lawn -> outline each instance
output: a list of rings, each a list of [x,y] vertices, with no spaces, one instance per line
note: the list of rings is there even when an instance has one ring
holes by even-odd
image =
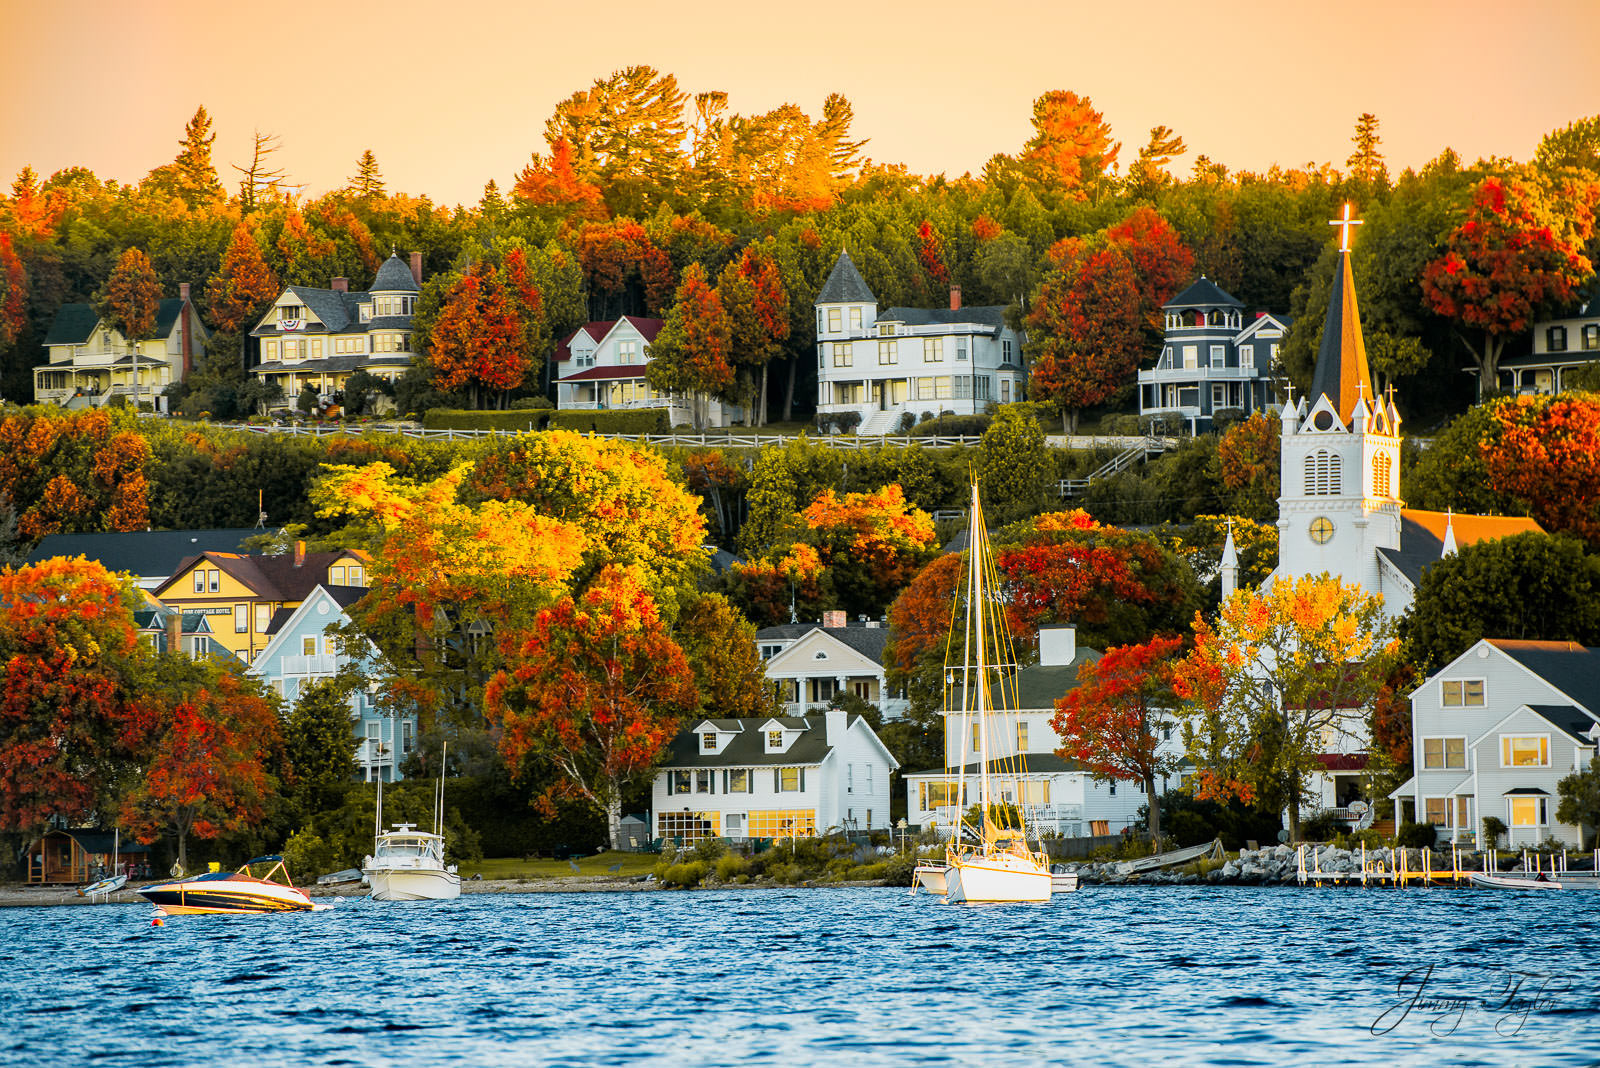
[[[622,878],[648,874],[660,858],[653,854],[617,852],[604,852],[573,861],[549,859],[493,858],[462,864],[460,870],[464,880],[480,874],[487,880],[534,880],[580,876]],[[619,866],[618,872],[609,871],[614,866]],[[576,864],[579,870],[574,872],[571,864]]]

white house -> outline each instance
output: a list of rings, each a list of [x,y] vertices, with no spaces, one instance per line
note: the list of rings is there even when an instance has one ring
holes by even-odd
[[[1573,314],[1534,322],[1530,352],[1501,359],[1498,364],[1498,389],[1514,394],[1554,394],[1573,387],[1573,378],[1578,371],[1591,367],[1600,357],[1600,302],[1590,300],[1584,303]]]
[[[1553,840],[1574,848],[1582,844],[1580,828],[1556,821],[1559,779],[1589,766],[1600,738],[1600,650],[1565,642],[1483,639],[1412,691],[1414,776],[1390,795],[1396,801],[1397,819],[1431,823],[1454,843],[1478,844],[1484,818],[1495,816],[1508,826],[1505,847],[1520,848]]]
[[[805,837],[836,830],[863,832],[890,827],[889,777],[898,764],[862,717],[833,708],[819,716],[702,720],[676,738],[652,786],[653,826],[656,838],[726,837],[731,839]]]
[[[883,434],[897,430],[904,414],[980,414],[992,402],[1006,403],[1023,399],[1026,373],[1022,363],[1020,336],[1004,322],[1004,306],[962,307],[959,288],[952,288],[949,309],[886,308],[880,315],[877,301],[846,251],[842,252],[816,300],[819,413],[859,413],[858,433]]]
[[[1014,708],[998,708],[986,739],[981,739],[978,725],[959,711],[944,713],[945,767],[905,773],[908,823],[950,832],[964,809],[978,803],[979,741],[987,741],[992,798],[998,802],[1019,805],[1030,833],[1052,832],[1068,837],[1114,834],[1137,823],[1139,809],[1149,802],[1142,783],[1095,780],[1094,774],[1078,763],[1055,755],[1061,741],[1051,726],[1056,702],[1079,684],[1079,667],[1100,659],[1099,651],[1077,647],[1074,627],[1046,625],[1040,632],[1040,663],[1017,671]],[[1176,758],[1182,755],[1182,741],[1172,723],[1164,723],[1160,753]],[[1159,780],[1158,791],[1178,786],[1177,775]],[[1001,687],[1009,699],[1011,687]]]
[[[366,587],[319,585],[297,606],[279,609],[269,626],[270,641],[249,667],[249,673],[261,679],[291,707],[309,686],[333,678],[352,660],[332,631],[350,621],[345,610],[367,593]],[[396,719],[382,714],[367,691],[356,690],[350,695],[349,704],[358,747],[354,758],[364,781],[401,779],[400,764],[416,748],[417,722],[415,715]]]
[[[613,410],[666,409],[672,426],[694,422],[690,397],[653,390],[646,377],[646,368],[651,358],[651,346],[664,324],[660,319],[626,315],[619,319],[586,323],[560,342],[553,357],[558,369],[556,408],[563,410]],[[711,400],[706,402],[705,414],[707,425],[718,427],[745,421],[742,407]]]
[[[903,690],[888,687],[884,662],[888,631],[873,619],[849,625],[842,611],[824,612],[822,624],[792,624],[763,628],[756,633],[756,643],[765,663],[766,678],[776,683],[788,714],[797,716],[825,709],[837,694],[849,693],[878,708],[886,721],[903,717],[908,705]]]
[[[184,380],[210,336],[191,303],[189,283],[180,283],[179,297],[159,300],[152,331],[132,344],[113,326],[101,318],[88,303],[71,303],[60,306],[44,340],[48,362],[33,369],[35,401],[74,408],[99,407],[118,395],[132,402],[153,404],[152,411],[166,411],[165,387]]]
[[[1203,276],[1164,305],[1165,341],[1154,368],[1138,372],[1141,415],[1168,414],[1189,423],[1191,430],[1208,428],[1219,411],[1231,410],[1247,415],[1276,401],[1272,377],[1280,346],[1291,322],[1287,317],[1258,311],[1246,325],[1243,304]]]

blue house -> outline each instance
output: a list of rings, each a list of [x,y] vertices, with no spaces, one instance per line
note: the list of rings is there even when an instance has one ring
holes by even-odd
[[[354,661],[333,631],[350,621],[346,610],[368,592],[366,587],[319,585],[298,606],[278,610],[268,627],[269,642],[249,668],[291,707],[305,690],[316,682],[331,679]],[[415,749],[417,738],[416,716],[396,718],[384,715],[368,692],[357,690],[350,696],[350,708],[358,745],[356,760],[363,781],[394,781],[401,778],[400,763]],[[371,657],[376,652],[369,646],[361,660]]]
[[[1228,409],[1245,416],[1277,402],[1271,376],[1280,346],[1292,320],[1285,316],[1259,311],[1245,324],[1244,304],[1203,276],[1164,306],[1165,334],[1163,350],[1153,369],[1139,371],[1140,415],[1160,415],[1187,422],[1192,433],[1210,428],[1216,414]]]

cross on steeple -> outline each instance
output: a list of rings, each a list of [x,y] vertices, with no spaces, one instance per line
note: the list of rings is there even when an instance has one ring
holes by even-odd
[[[1351,218],[1352,205],[1347,202],[1343,206],[1343,214],[1341,219],[1329,220],[1329,224],[1341,228],[1340,241],[1340,252],[1350,252],[1349,240],[1350,234],[1350,228],[1356,225],[1362,225],[1364,221]]]

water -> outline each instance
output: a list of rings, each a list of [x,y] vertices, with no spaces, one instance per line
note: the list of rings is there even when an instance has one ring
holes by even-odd
[[[947,906],[894,889],[467,896],[454,903],[383,904],[345,898],[329,913],[259,917],[175,917],[152,929],[148,905],[0,910],[1,1063],[22,1065],[401,1064],[1035,1064],[1594,1064],[1600,1061],[1600,893],[1250,888],[1088,888],[1045,905]],[[1399,1010],[1401,977],[1432,964],[1423,998],[1464,998],[1457,1011]],[[1516,995],[1534,1002],[1504,1004],[1507,976],[1516,971],[1555,977],[1524,980]]]

